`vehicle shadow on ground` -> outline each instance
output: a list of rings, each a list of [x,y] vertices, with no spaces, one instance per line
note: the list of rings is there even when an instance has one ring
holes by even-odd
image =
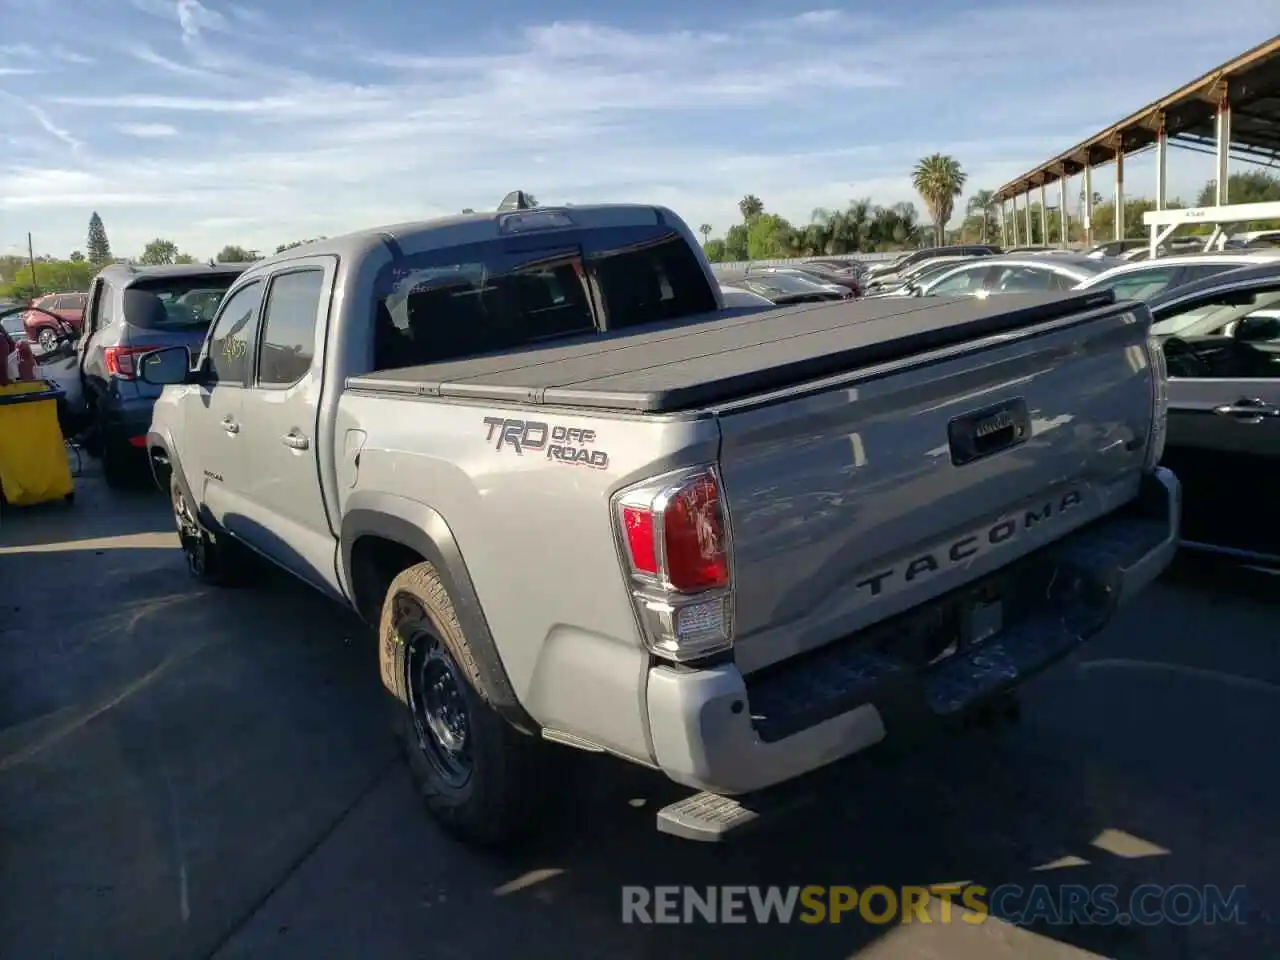
[[[385,775],[393,759],[379,693],[374,648],[354,619],[288,578],[263,571],[261,590],[216,592],[192,582],[172,536],[166,502],[159,509],[77,525],[74,541],[52,542],[49,531],[61,518],[33,513],[8,529],[0,557],[0,582],[7,585],[0,636],[0,885],[0,957],[204,957],[326,834]],[[129,514],[128,501],[112,493],[106,504]]]
[[[1280,673],[1274,640],[1266,643],[1276,606],[1218,593],[1206,608],[1214,634],[1200,632],[1177,583],[1155,587],[1149,603],[1127,607],[1105,638],[1027,687],[1023,722],[1003,729],[955,731],[937,736],[908,755],[859,759],[849,788],[794,818],[727,845],[696,844],[655,833],[654,814],[680,790],[648,771],[592,756],[566,753],[567,780],[542,835],[519,853],[479,855],[445,838],[428,820],[401,768],[224,948],[218,957],[379,955],[543,956],[696,957],[1067,957],[1073,948],[1108,957],[1231,957],[1276,955],[1280,939],[1261,913],[1280,897],[1280,838],[1273,828],[1280,750],[1272,733],[1280,717]],[[812,885],[899,888],[965,882],[987,889],[1017,885],[999,904],[1011,922],[967,923],[957,913],[945,924],[937,897],[930,905],[931,922],[871,924],[853,911],[836,924],[623,924],[624,886]],[[1055,923],[1046,915],[1016,924],[1037,883],[1060,893],[1062,885],[1115,885],[1118,907],[1141,884],[1246,887],[1240,923],[1103,924]]]
[[[108,495],[87,481],[82,505],[103,512],[62,530],[56,506],[0,529],[0,583],[22,585],[0,619],[0,850],[0,956],[150,957],[255,956],[273,957],[582,956],[640,957],[912,955],[986,958],[1049,955],[1043,945],[1069,944],[1111,957],[1276,956],[1275,929],[1255,921],[1248,926],[1032,925],[1032,933],[999,923],[935,923],[874,925],[848,914],[839,925],[628,925],[621,922],[624,885],[926,885],[966,881],[992,889],[1003,883],[1246,884],[1252,904],[1280,898],[1280,838],[1274,829],[1280,678],[1274,628],[1276,608],[1230,578],[1191,606],[1183,601],[1200,586],[1172,582],[1134,606],[1077,661],[1058,668],[1028,688],[1025,721],[1013,728],[942,735],[909,756],[861,760],[852,787],[791,820],[727,846],[700,845],[655,834],[654,811],[680,794],[659,776],[618,762],[566,752],[561,797],[534,844],[503,856],[477,854],[449,840],[427,819],[391,749],[373,643],[354,617],[283,575],[264,570],[257,588],[225,592],[198,587],[186,576],[164,497]]]

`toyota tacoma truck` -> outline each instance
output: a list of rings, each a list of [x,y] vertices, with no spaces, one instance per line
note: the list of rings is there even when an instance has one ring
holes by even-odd
[[[261,556],[357,611],[377,631],[379,664],[409,768],[431,812],[453,833],[478,844],[506,842],[536,824],[562,746],[615,755],[656,770],[690,790],[656,815],[662,832],[720,841],[821,784],[842,758],[975,711],[1075,649],[1172,559],[1178,538],[1179,483],[1159,462],[1165,434],[1165,375],[1146,307],[1103,292],[728,308],[687,224],[660,206],[604,205],[495,212],[377,229],[302,246],[250,266],[231,286],[198,353],[171,346],[139,357],[140,377],[163,386],[146,443],[158,482],[169,491],[185,557],[194,576],[220,584],[242,579]]]

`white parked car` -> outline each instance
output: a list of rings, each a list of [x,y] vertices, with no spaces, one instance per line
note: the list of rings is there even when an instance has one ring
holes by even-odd
[[[1280,265],[1280,249],[1176,255],[1150,260],[1121,264],[1085,280],[1076,289],[1109,289],[1114,291],[1117,299],[1145,300],[1165,290],[1231,270],[1272,262]]]
[[[1088,278],[1101,273],[1115,265],[1115,261],[1107,258],[1094,258],[1080,254],[1065,254],[1058,256],[1031,255],[986,257],[956,267],[912,288],[914,296],[974,296],[982,298],[996,294],[1059,291],[1073,289]]]

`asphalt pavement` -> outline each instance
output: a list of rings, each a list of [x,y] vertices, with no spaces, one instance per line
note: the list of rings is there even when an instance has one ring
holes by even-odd
[[[1280,579],[1187,564],[1143,595],[1081,653],[1026,687],[1020,723],[941,735],[906,757],[869,761],[849,790],[800,816],[726,846],[694,844],[655,834],[654,810],[679,794],[654,774],[607,759],[574,755],[561,801],[540,837],[519,852],[480,855],[451,842],[425,817],[391,747],[370,637],[345,611],[280,575],[232,592],[202,588],[187,578],[164,497],[109,493],[86,460],[75,505],[7,512],[0,534],[0,958],[463,958],[509,956],[910,958],[1265,957],[1280,953],[1280,832],[1275,826],[1280,737]],[[942,885],[1081,884],[1245,887],[1241,922],[1156,924],[942,921],[935,898],[927,922],[872,924],[851,913],[838,924],[623,924],[622,887],[636,885]]]

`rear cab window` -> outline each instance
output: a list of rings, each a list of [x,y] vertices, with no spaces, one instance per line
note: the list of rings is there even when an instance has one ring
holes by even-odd
[[[208,328],[225,293],[240,274],[231,271],[224,273],[211,273],[192,276],[161,276],[137,279],[127,287],[122,296],[125,321],[133,327],[147,330],[200,332]]]
[[[719,305],[699,261],[679,232],[661,224],[596,228],[500,238],[408,256],[384,268],[376,284],[374,368],[394,369],[522,348],[537,343],[660,322],[675,321],[714,311]]]

